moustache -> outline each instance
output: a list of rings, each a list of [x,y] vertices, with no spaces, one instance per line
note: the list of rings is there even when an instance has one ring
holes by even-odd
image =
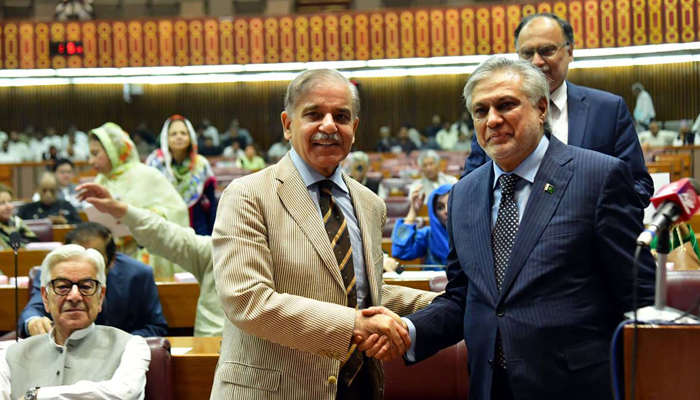
[[[311,138],[312,141],[333,141],[337,143],[341,143],[341,138],[339,134],[337,133],[333,133],[329,134],[320,132],[315,133]]]

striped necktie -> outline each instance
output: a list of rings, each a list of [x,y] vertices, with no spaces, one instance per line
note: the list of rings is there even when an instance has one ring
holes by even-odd
[[[336,203],[332,193],[333,182],[329,180],[318,181],[320,197],[319,202],[325,228],[340,270],[346,291],[348,306],[357,309],[357,299],[356,284],[351,244],[346,220],[342,211]],[[363,357],[361,352],[356,349],[356,345],[352,345],[348,352],[346,360],[341,367],[339,381],[349,386],[363,365]]]

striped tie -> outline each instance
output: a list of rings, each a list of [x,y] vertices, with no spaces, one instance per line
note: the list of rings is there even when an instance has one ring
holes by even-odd
[[[326,230],[334,253],[339,266],[346,290],[348,307],[357,308],[357,298],[354,265],[352,255],[352,249],[346,221],[343,213],[336,204],[332,194],[333,181],[327,180],[318,182],[320,197],[320,206]],[[356,349],[356,345],[352,345],[348,352],[346,360],[341,367],[339,380],[349,386],[363,365],[363,357],[361,352]]]

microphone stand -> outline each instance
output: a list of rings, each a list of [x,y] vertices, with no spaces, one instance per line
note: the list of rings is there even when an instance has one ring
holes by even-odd
[[[14,254],[14,266],[15,288],[14,294],[15,296],[15,320],[16,342],[20,341],[19,340],[19,330],[18,326],[19,316],[19,303],[18,296],[19,298],[18,281],[18,253],[19,243],[12,243],[12,246]]]
[[[667,228],[658,232],[656,249],[657,253],[657,260],[655,290],[655,305],[642,308],[637,310],[637,319],[642,322],[661,321],[670,322],[674,321],[683,316],[683,312],[673,308],[666,306],[667,294],[667,271],[666,264],[671,245],[670,240],[670,233]],[[634,312],[629,312],[625,314],[630,320],[634,318]],[[685,322],[689,322],[695,319],[691,315]]]

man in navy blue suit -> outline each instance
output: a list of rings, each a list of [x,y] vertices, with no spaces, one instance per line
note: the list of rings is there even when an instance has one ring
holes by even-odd
[[[570,24],[553,14],[534,14],[523,19],[515,30],[515,44],[520,58],[530,62],[545,74],[549,83],[551,101],[550,112],[554,137],[566,144],[592,150],[618,158],[625,162],[631,170],[635,183],[635,189],[645,208],[649,204],[649,200],[654,191],[652,179],[648,173],[632,118],[624,101],[621,97],[602,91],[579,86],[566,81],[569,63],[573,61],[574,39],[573,30]],[[464,172],[465,176],[489,160],[473,135],[471,153],[467,159]]]
[[[491,57],[472,74],[463,91],[468,109],[472,113],[479,142],[492,160],[459,181],[452,190],[448,212],[449,252],[447,263],[449,282],[445,292],[426,308],[405,318],[413,343],[405,357],[410,361],[420,361],[464,339],[469,351],[471,400],[572,400],[611,399],[609,352],[612,335],[624,312],[633,309],[633,260],[637,235],[643,230],[642,211],[629,168],[617,158],[567,145],[551,134],[548,121],[549,92],[545,75],[525,61]],[[654,262],[649,250],[642,250],[639,264],[640,290],[639,307],[653,303]]]
[[[92,248],[99,251],[104,256],[107,267],[107,290],[102,310],[97,317],[96,324],[111,326],[141,337],[166,336],[168,327],[162,309],[154,279],[152,268],[123,254],[118,253],[110,231],[100,224],[90,222],[79,225],[66,236],[66,244],[78,244],[86,248]],[[41,296],[40,270],[33,279],[33,286],[30,300],[21,314],[18,323],[20,335],[24,337],[50,332],[52,325],[49,314],[45,309]]]

